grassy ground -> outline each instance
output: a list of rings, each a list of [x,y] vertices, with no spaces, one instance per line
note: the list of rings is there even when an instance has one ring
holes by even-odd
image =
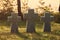
[[[19,32],[21,33],[15,34],[11,34],[10,32],[11,28],[9,24],[11,24],[6,21],[0,21],[0,40],[60,40],[60,24],[58,23],[56,23],[52,22],[51,25],[51,30],[52,32],[51,33],[47,33],[43,32],[43,26],[41,22],[41,24],[39,23],[36,24],[36,33],[31,33],[33,34],[29,33],[26,33],[26,29],[25,26],[26,28],[25,22],[20,22],[19,25]]]

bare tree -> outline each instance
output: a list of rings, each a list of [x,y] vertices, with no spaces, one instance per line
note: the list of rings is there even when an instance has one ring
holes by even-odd
[[[1,2],[0,0],[1,4],[0,2],[1,6],[0,7],[3,9],[0,9],[0,20],[6,20],[8,15],[10,15],[10,13],[11,13],[13,8],[11,7],[13,6],[9,0],[2,0]]]
[[[59,6],[59,13],[60,11],[60,4]]]
[[[23,15],[21,11],[21,1],[19,0],[17,0],[18,10],[18,15],[21,16],[22,21],[23,19]]]

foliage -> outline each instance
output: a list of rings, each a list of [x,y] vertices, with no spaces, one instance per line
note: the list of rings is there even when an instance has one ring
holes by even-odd
[[[51,4],[47,5],[44,4],[46,3],[42,0],[39,0],[38,4],[39,2],[39,4],[37,8],[34,8],[37,10],[35,11],[41,14],[47,11],[52,12],[53,12],[51,6]]]
[[[55,22],[60,23],[60,13],[56,13],[55,15],[54,13],[55,18]]]
[[[0,0],[1,7],[0,5],[1,9],[0,7],[0,20],[4,20],[8,18],[6,17],[11,14],[9,13],[11,13],[13,8],[12,9],[12,5],[9,0]]]

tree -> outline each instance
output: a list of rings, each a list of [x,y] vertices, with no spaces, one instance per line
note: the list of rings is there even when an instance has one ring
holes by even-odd
[[[17,0],[18,10],[18,15],[21,16],[22,21],[23,19],[23,15],[21,11],[21,4],[20,0]]]
[[[0,20],[6,20],[8,15],[10,15],[10,13],[11,13],[13,8],[11,7],[13,6],[9,0],[4,0],[0,1],[1,6],[0,7]],[[2,8],[2,9],[1,10],[1,8]]]
[[[60,23],[60,4],[59,6],[59,10],[58,8],[59,13],[55,14],[55,22]]]
[[[60,4],[59,6],[59,13],[60,11]]]
[[[43,12],[41,13],[47,12],[45,11],[53,12],[51,6],[51,4],[47,5],[44,4],[46,3],[42,0],[39,0],[38,4],[39,2],[39,4],[37,8],[36,7],[36,12],[40,13],[41,14],[40,10],[41,11]]]

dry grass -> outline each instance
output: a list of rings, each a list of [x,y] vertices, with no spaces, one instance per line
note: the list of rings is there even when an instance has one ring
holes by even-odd
[[[4,22],[5,23],[1,22],[0,25],[1,25],[0,28],[0,40],[60,40],[60,24],[52,22],[51,26],[52,32],[51,33],[47,33],[43,32],[43,26],[41,25],[40,27],[40,24],[37,24],[36,27],[36,33],[31,33],[33,34],[29,33],[26,33],[26,28],[22,26],[25,26],[25,24],[21,26],[23,27],[19,27],[19,33],[17,34],[12,34],[10,33],[10,29],[11,29],[9,25],[8,25]],[[23,23],[22,22],[22,24],[23,24]]]

